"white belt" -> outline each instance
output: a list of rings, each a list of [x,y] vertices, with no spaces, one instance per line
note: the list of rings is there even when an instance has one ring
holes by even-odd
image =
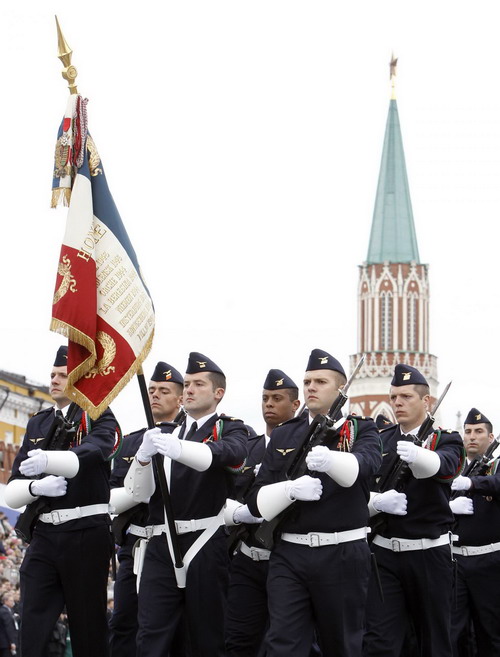
[[[68,509],[59,509],[46,513],[40,514],[39,518],[42,522],[57,525],[73,520],[85,517],[101,514],[109,514],[109,504],[95,504],[85,506]]]
[[[245,555],[255,561],[268,561],[270,557],[271,551],[266,549],[255,547],[251,547],[242,542],[239,549],[241,553]]]
[[[421,550],[431,549],[432,548],[445,545],[450,543],[450,535],[452,540],[456,538],[448,533],[446,533],[435,539],[430,539],[424,538],[420,539],[392,538],[387,538],[377,535],[373,538],[373,543],[379,546],[394,552],[399,552]]]
[[[459,555],[466,556],[474,556],[500,551],[500,542],[497,542],[486,545],[480,546],[452,546],[452,552]]]
[[[177,535],[203,530],[209,527],[210,523],[214,521],[216,516],[199,519],[183,520],[175,520],[176,531]],[[140,537],[149,538],[152,536],[158,536],[167,531],[167,524],[151,525],[144,527],[132,524],[129,527],[129,533]]]
[[[282,533],[281,537],[284,541],[304,545],[311,547],[318,547],[328,545],[337,545],[341,543],[362,539],[366,539],[367,534],[371,530],[367,527],[332,533],[312,532],[305,534]]]

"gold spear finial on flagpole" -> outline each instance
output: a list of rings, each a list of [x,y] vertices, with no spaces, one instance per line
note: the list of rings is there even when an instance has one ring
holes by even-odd
[[[58,40],[58,57],[65,67],[62,72],[62,76],[68,83],[69,89],[71,94],[76,94],[78,93],[75,81],[78,73],[76,68],[71,64],[72,52],[63,35],[58,21],[57,16],[55,16]]]

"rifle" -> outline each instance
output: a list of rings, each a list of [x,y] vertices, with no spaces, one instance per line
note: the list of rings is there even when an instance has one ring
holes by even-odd
[[[64,451],[68,449],[76,433],[76,428],[73,424],[76,414],[80,409],[76,403],[72,402],[65,417],[61,414],[56,414],[49,430],[43,442],[41,449],[48,451]],[[41,497],[27,505],[25,511],[19,515],[16,524],[14,528],[17,536],[27,543],[30,543],[32,539],[33,528],[39,515],[44,512],[47,507],[47,502],[45,498]]]
[[[347,393],[353,381],[360,369],[365,359],[365,354],[360,359],[346,384],[339,392],[327,415],[317,414],[311,423],[307,432],[299,447],[295,452],[294,457],[285,474],[287,480],[297,479],[307,472],[306,457],[312,448],[325,442],[327,438],[332,437],[336,434],[335,424],[341,417],[341,410],[348,398]],[[255,538],[265,549],[273,549],[274,539],[279,527],[290,514],[292,507],[288,507],[269,522],[264,520],[255,533]]]
[[[478,455],[467,465],[462,474],[464,477],[481,476],[485,475],[492,462],[496,459],[491,457],[500,444],[500,434],[492,442],[488,447],[486,451],[483,455]],[[452,491],[449,499],[453,499],[468,491]]]

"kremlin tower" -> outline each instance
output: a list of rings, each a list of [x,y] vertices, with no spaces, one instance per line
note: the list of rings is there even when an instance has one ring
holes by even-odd
[[[420,262],[409,189],[395,90],[395,80],[397,59],[393,58],[390,65],[392,96],[390,101],[367,258],[359,268],[358,301],[358,330],[357,353],[349,358],[351,371],[363,353],[367,359],[350,389],[350,412],[373,417],[382,414],[394,420],[389,404],[389,390],[394,368],[397,363],[406,363],[418,368],[429,382],[432,398],[437,396],[437,358],[429,353],[429,294],[428,265]]]

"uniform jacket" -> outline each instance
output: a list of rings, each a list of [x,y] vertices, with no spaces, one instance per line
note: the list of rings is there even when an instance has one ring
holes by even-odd
[[[473,499],[474,515],[455,515],[456,523],[454,531],[459,536],[459,540],[454,544],[461,545],[484,545],[500,541],[500,470],[495,474],[471,477],[473,484],[471,489],[465,494]]]
[[[403,516],[388,514],[380,514],[386,520],[379,534],[385,537],[418,538],[436,538],[450,530],[453,523],[453,515],[449,506],[450,488],[451,482],[459,473],[463,458],[463,440],[457,432],[442,430],[435,451],[440,457],[440,468],[434,477],[418,479],[411,476],[404,488],[407,498],[407,514]],[[381,432],[383,447],[383,460],[382,467],[375,479],[374,490],[379,477],[397,456],[396,452],[397,442],[403,438],[399,425],[395,425]]]
[[[92,421],[89,433],[81,439],[81,444],[70,448],[79,458],[79,471],[75,477],[68,479],[67,493],[62,497],[40,497],[46,504],[43,512],[109,502],[109,493],[110,459],[115,445],[116,431],[118,424],[111,410],[107,409],[97,420]],[[20,473],[19,466],[27,457],[27,452],[38,447],[42,444],[41,438],[45,438],[51,427],[54,419],[54,408],[49,408],[38,413],[29,420],[23,442],[13,464],[11,479],[30,479]],[[68,531],[93,526],[109,521],[109,517],[99,515],[69,521],[58,525],[37,522],[36,531]],[[83,412],[79,410],[74,421],[79,424]]]
[[[321,479],[323,486],[323,492],[319,501],[313,502],[297,501],[293,503],[293,510],[280,527],[281,532],[303,533],[314,532],[333,532],[359,528],[367,525],[369,518],[367,502],[369,498],[369,481],[381,465],[381,451],[379,434],[373,419],[349,415],[348,421],[354,420],[357,425],[357,435],[351,449],[359,464],[359,474],[353,485],[347,488],[339,485],[326,473],[315,472],[310,474]],[[274,429],[254,486],[247,500],[252,515],[261,516],[256,501],[259,489],[263,486],[286,479],[286,472],[292,462],[295,450],[301,445],[309,429],[308,416],[302,416],[292,419]],[[326,445],[331,449],[336,449],[338,437],[327,439]]]
[[[217,515],[228,497],[234,497],[234,476],[236,471],[244,466],[247,450],[248,431],[242,421],[215,414],[188,439],[197,442],[205,442],[212,451],[212,463],[206,471],[201,472],[175,461],[171,462],[170,492],[175,520],[199,519]],[[164,509],[158,485],[150,501],[150,523],[155,524],[164,524]],[[221,419],[222,432],[215,440],[216,424]],[[166,433],[172,433],[174,425],[164,428]]]

